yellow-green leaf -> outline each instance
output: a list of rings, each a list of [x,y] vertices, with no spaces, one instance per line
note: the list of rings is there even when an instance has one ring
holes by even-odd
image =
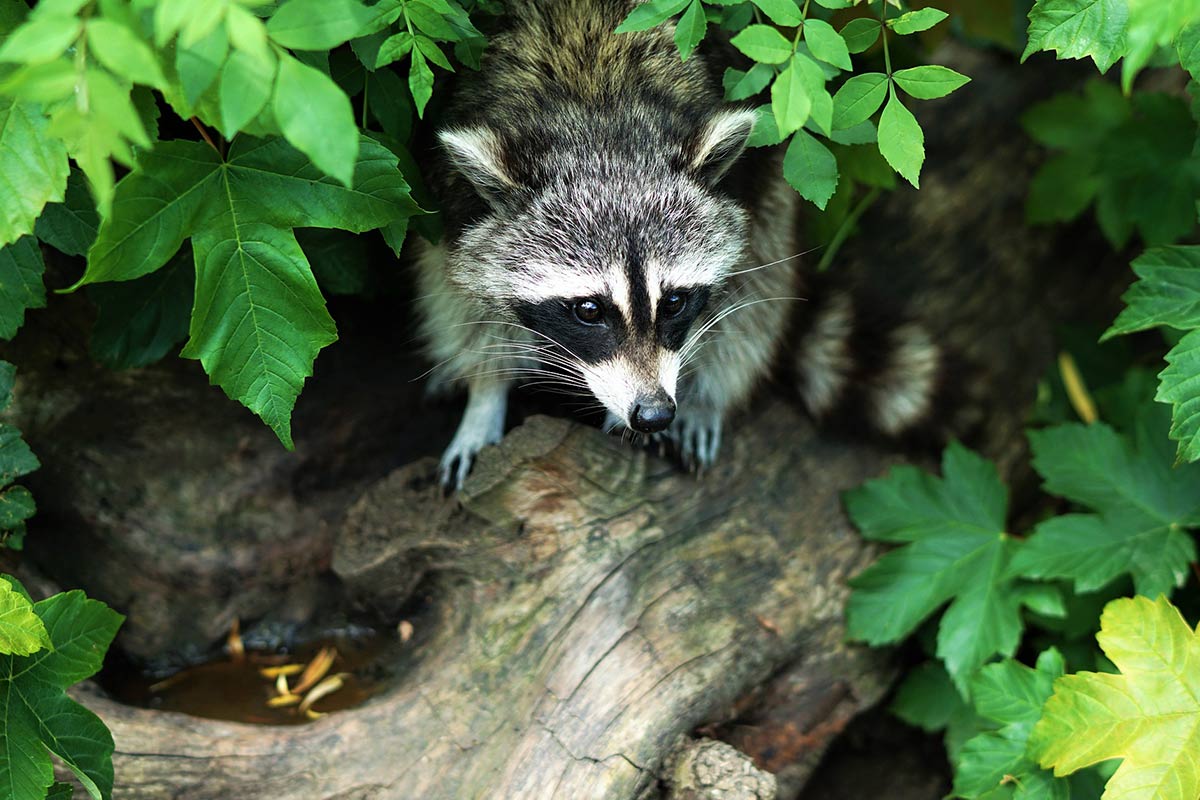
[[[126,26],[104,18],[88,21],[87,28],[88,44],[98,60],[106,67],[127,80],[163,89],[166,85],[166,80],[154,52],[136,33]]]
[[[1107,784],[1102,800],[1195,800],[1200,794],[1200,637],[1162,595],[1155,602],[1143,597],[1116,599],[1105,607],[1097,640],[1108,659],[1119,669],[1119,674],[1084,672],[1059,678],[1030,737],[1030,751],[1043,766],[1062,776],[1107,759],[1124,759]]]
[[[0,654],[25,656],[50,647],[50,638],[45,626],[34,612],[34,606],[20,594],[13,590],[11,582],[0,581]]]
[[[8,581],[0,579],[0,654],[9,654],[25,656],[52,646],[46,629],[42,621],[34,612],[32,603],[16,591]]]
[[[62,142],[48,134],[48,122],[38,105],[0,96],[0,247],[4,247],[32,231],[35,222],[47,203],[63,201],[68,172],[67,152]]]

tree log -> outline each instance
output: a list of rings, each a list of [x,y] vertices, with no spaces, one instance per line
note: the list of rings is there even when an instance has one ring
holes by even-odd
[[[842,616],[846,579],[872,557],[841,514],[839,493],[880,471],[887,460],[871,448],[849,448],[817,438],[794,410],[769,404],[713,471],[697,479],[597,431],[548,417],[534,417],[484,454],[454,507],[430,484],[431,462],[405,466],[368,491],[348,514],[333,564],[352,592],[378,603],[379,587],[395,583],[398,601],[413,587],[415,570],[433,576],[434,609],[420,625],[410,658],[394,687],[361,708],[328,716],[302,728],[272,728],[216,722],[125,707],[97,697],[88,701],[113,729],[120,798],[438,798],[643,797],[656,790],[665,753],[699,724],[724,718],[736,699],[806,653],[813,684],[825,686],[808,701],[824,708],[833,696],[861,709],[877,700],[891,676],[883,656],[844,643]],[[816,735],[811,750],[826,744]]]

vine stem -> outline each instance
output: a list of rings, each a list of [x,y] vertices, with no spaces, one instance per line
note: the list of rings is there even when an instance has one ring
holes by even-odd
[[[892,69],[888,44],[888,40],[886,24],[887,0],[882,0],[880,18],[881,29],[880,33],[882,39],[886,73],[890,83],[892,75]]]
[[[217,153],[223,157],[223,154],[208,132],[196,117],[192,116],[190,120],[207,144],[214,149]]]
[[[76,97],[76,104],[81,113],[86,114],[90,113],[90,99],[85,79],[87,56],[87,24],[93,11],[93,6],[89,2],[82,11],[81,16],[83,24],[80,34],[75,42],[76,48],[73,63],[76,75],[75,91]]]
[[[842,222],[827,246],[816,268],[818,272],[823,272],[828,269],[839,250],[846,240],[859,219],[880,195],[881,191],[878,187],[874,187],[861,198]]]

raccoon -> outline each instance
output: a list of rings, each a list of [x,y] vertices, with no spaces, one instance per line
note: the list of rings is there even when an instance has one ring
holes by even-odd
[[[679,59],[670,22],[640,33],[613,33],[634,4],[621,0],[518,0],[507,5],[506,29],[491,36],[481,72],[459,78],[437,133],[437,157],[428,177],[444,215],[444,238],[418,252],[421,323],[435,388],[465,387],[469,398],[460,424],[441,461],[440,477],[446,487],[460,486],[480,449],[502,438],[509,389],[523,381],[546,383],[594,400],[606,411],[607,425],[666,440],[689,469],[710,465],[719,453],[725,422],[772,370],[787,342],[800,399],[814,416],[827,417],[858,390],[866,417],[882,433],[900,434],[926,416],[941,364],[939,351],[919,329],[900,322],[882,334],[891,352],[884,371],[863,382],[854,344],[863,328],[853,295],[834,291],[812,303],[800,261],[799,196],[782,178],[779,148],[746,148],[757,117],[750,109],[724,104],[720,77],[737,56],[725,43],[706,43],[686,61]],[[796,318],[803,338],[788,342]]]

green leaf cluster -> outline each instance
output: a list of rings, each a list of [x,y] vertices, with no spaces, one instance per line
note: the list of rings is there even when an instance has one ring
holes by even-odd
[[[123,617],[96,601],[89,600],[80,592],[61,593],[35,604],[15,577],[0,574],[0,753],[0,794],[14,800],[70,799],[72,786],[54,781],[52,756],[66,766],[94,800],[108,800],[113,790],[112,737],[100,718],[67,696],[64,689],[96,673]],[[30,491],[14,482],[41,466],[15,426],[0,422],[0,545],[15,549],[22,548],[26,523],[37,509]],[[40,252],[32,236],[27,235],[0,250],[0,267],[6,258],[35,265],[24,291],[42,297]],[[22,323],[24,308],[32,304],[8,287],[0,306],[8,339]],[[77,230],[70,221],[74,218],[64,210],[64,216],[42,215],[51,221],[45,235],[69,246]],[[14,391],[15,367],[0,360],[0,414],[10,407]],[[0,286],[15,273],[0,271]]]
[[[900,717],[929,731],[943,731],[954,772],[954,796],[966,798],[1086,798],[1105,777],[1091,769],[1066,781],[1045,771],[1053,766],[1059,776],[1104,759],[1083,744],[1084,727],[1095,737],[1113,726],[1081,699],[1064,719],[1079,730],[1071,732],[1048,720],[1054,703],[1042,710],[1069,661],[1091,667],[1109,663],[1081,638],[1093,630],[1099,603],[1130,586],[1141,595],[1169,596],[1185,584],[1197,556],[1194,535],[1200,527],[1200,465],[1175,466],[1166,407],[1151,401],[1146,383],[1135,373],[1124,383],[1104,390],[1101,406],[1117,425],[1064,423],[1029,432],[1034,465],[1047,495],[1066,502],[1063,512],[1042,517],[1024,534],[1009,532],[1007,494],[990,463],[955,443],[945,450],[940,477],[906,465],[845,495],[846,510],[865,537],[896,546],[853,580],[847,620],[848,635],[879,646],[917,635],[935,659],[909,674],[891,706]],[[1033,641],[1046,648],[1033,668],[1020,662],[1021,645]],[[1113,790],[1137,783],[1117,773],[1104,797],[1134,797]],[[1143,735],[1172,737],[1164,719],[1145,725]],[[1056,753],[1072,748],[1097,756],[1062,760]],[[1104,655],[1125,672],[1124,668],[1101,636]],[[1160,642],[1172,655],[1183,651],[1182,645]]]
[[[26,16],[18,10],[4,16],[6,40],[0,47],[0,113],[8,118],[0,144],[0,159],[23,188],[23,203],[0,213],[0,246],[29,232],[44,203],[63,200],[69,155],[86,174],[101,217],[109,215],[115,182],[112,160],[133,169],[140,153],[154,147],[156,111],[152,89],[183,119],[195,118],[230,139],[241,131],[258,136],[282,136],[326,174],[349,186],[357,159],[360,132],[347,93],[335,79],[328,51],[351,42],[354,53],[370,53],[369,70],[398,58],[389,29],[400,19],[408,27],[409,47],[416,46],[410,83],[420,111],[429,99],[433,80],[425,60],[450,68],[433,38],[467,44],[476,64],[482,40],[464,11],[451,0],[385,0],[370,6],[356,0],[291,0],[266,8],[256,0],[127,0],[123,2],[41,3]],[[380,57],[381,44],[388,46],[391,57]],[[385,96],[374,105],[389,105]]]
[[[988,728],[966,741],[957,755],[953,791],[959,797],[989,799],[1011,795],[1018,798],[1051,798],[1065,800],[1070,797],[1069,785],[1057,781],[1027,754],[1031,734],[1042,713],[1042,707],[1051,694],[1053,681],[1064,673],[1065,667],[1062,655],[1057,650],[1049,649],[1040,654],[1034,669],[1010,659],[987,665],[971,681],[971,702],[975,712]]]
[[[95,674],[124,617],[97,601],[88,599],[79,591],[62,593],[33,604],[23,588],[10,576],[0,576],[0,748],[7,756],[0,760],[0,793],[14,800],[41,800],[48,796],[70,798],[70,787],[54,782],[52,756],[65,765],[94,800],[108,800],[113,790],[113,738],[99,718],[67,695],[65,689]]]
[[[1139,279],[1123,297],[1126,306],[1103,338],[1163,326],[1183,334],[1166,354],[1167,368],[1158,374],[1160,382],[1155,399],[1172,406],[1171,438],[1178,442],[1178,459],[1190,462],[1200,461],[1200,246],[1172,246],[1149,250],[1133,261],[1133,268]]]
[[[374,8],[380,12],[386,27],[355,43],[365,66],[373,72],[407,57],[409,61],[408,88],[419,116],[423,114],[433,92],[434,76],[430,63],[451,72],[455,69],[439,43],[451,45],[458,61],[477,70],[486,40],[471,21],[467,12],[453,0],[385,0]],[[390,32],[393,25],[399,30],[394,33]],[[374,52],[373,61],[368,54]]]
[[[1149,245],[1171,244],[1190,233],[1196,225],[1196,199],[1200,194],[1200,157],[1196,156],[1197,125],[1184,100],[1167,94],[1141,93],[1125,98],[1114,85],[1097,80],[1090,82],[1082,95],[1063,94],[1032,107],[1021,117],[1025,131],[1055,154],[1034,175],[1027,204],[1028,219],[1035,223],[1072,221],[1093,205],[1100,228],[1116,249],[1125,246],[1135,232]]]
[[[457,59],[477,67],[484,39],[455,0],[292,0],[269,5],[255,0],[76,0],[38,4],[32,11],[17,0],[0,0],[0,160],[6,189],[0,201],[0,338],[13,336],[30,310],[46,305],[40,242],[87,261],[83,284],[99,309],[90,348],[98,360],[117,368],[146,366],[187,341],[183,355],[199,359],[214,382],[261,416],[290,447],[290,411],[318,351],[337,337],[312,269],[291,229],[381,230],[389,246],[399,251],[411,216],[421,212],[409,193],[421,181],[407,147],[414,112],[422,113],[434,85],[426,61],[451,69],[439,43],[452,43]],[[159,117],[176,128],[189,119],[201,141],[158,141]],[[409,87],[388,65],[401,57],[405,39],[412,50]],[[345,290],[340,271],[325,271],[332,291]],[[356,119],[350,98],[356,98],[363,114]],[[129,171],[118,184],[117,168]]]
[[[237,138],[224,156],[205,144],[183,141],[163,142],[117,187],[111,217],[103,221],[88,252],[88,268],[79,284],[140,279],[160,271],[190,238],[195,277],[193,305],[184,356],[199,359],[214,382],[257,414],[291,447],[290,412],[319,350],[336,339],[335,328],[306,257],[291,229],[298,227],[327,227],[359,232],[383,226],[417,211],[393,153],[364,135],[359,143],[354,182],[347,187],[319,172],[304,155],[281,139]],[[149,334],[138,339],[154,349],[150,354],[128,354],[128,347],[113,354],[113,359],[139,363],[176,341],[182,324],[174,310],[189,299],[187,267],[176,263],[152,285],[143,285],[132,297],[110,296],[107,308],[136,308],[133,323],[149,327]],[[98,326],[110,325],[102,315]]]
[[[1061,58],[1091,57],[1102,72],[1121,59],[1124,95],[1111,85],[1094,80],[1081,95],[1061,95],[1032,108],[1022,119],[1027,132],[1054,152],[1032,181],[1027,209],[1032,222],[1069,222],[1093,205],[1100,228],[1116,248],[1123,248],[1135,233],[1151,248],[1133,262],[1140,280],[1125,296],[1128,306],[1106,334],[1105,338],[1163,325],[1183,334],[1166,355],[1167,367],[1161,373],[1157,399],[1173,407],[1172,438],[1179,443],[1179,460],[1200,460],[1200,339],[1196,339],[1197,317],[1188,306],[1197,294],[1188,277],[1196,269],[1191,248],[1169,246],[1194,239],[1200,195],[1200,103],[1200,3],[1195,0],[1037,0],[1029,14],[1029,39],[1024,58],[1040,50],[1055,50]],[[1192,104],[1177,95],[1131,91],[1135,77],[1148,64],[1183,68],[1192,79],[1188,86]]]
[[[723,80],[727,101],[746,101],[768,92],[770,101],[759,106],[759,121],[750,143],[756,146],[787,144],[783,164],[784,177],[806,199],[824,211],[831,203],[848,168],[837,156],[839,146],[872,145],[892,169],[917,187],[924,158],[924,137],[918,122],[902,101],[900,92],[914,99],[940,99],[970,80],[944,66],[928,65],[892,70],[888,38],[926,31],[948,18],[945,12],[929,7],[888,18],[886,3],[879,3],[879,16],[851,18],[839,31],[831,23],[830,11],[850,5],[836,0],[799,4],[791,0],[754,0],[742,3],[713,0],[707,8],[700,0],[651,0],[635,7],[616,30],[620,33],[650,29],[680,14],[674,30],[680,54],[686,60],[707,31],[707,19],[736,32],[730,42],[753,63],[745,69],[728,68]],[[882,38],[886,71],[855,73],[851,55],[871,48]],[[830,81],[842,81],[833,92]],[[844,204],[851,194],[843,189]]]
[[[1200,53],[1194,52],[1197,34],[1196,25],[1200,23],[1200,3],[1195,0],[1036,0],[1029,12],[1028,38],[1022,61],[1038,51],[1054,51],[1058,58],[1091,58],[1102,74],[1122,58],[1122,85],[1128,91],[1139,72],[1150,64],[1164,48],[1174,51],[1189,71],[1200,63],[1195,60]]]
[[[1132,434],[1122,434],[1103,423],[1061,425],[1029,433],[1035,468],[1043,478],[1045,492],[1068,499],[1087,511],[1064,514],[1039,522],[1014,559],[1013,570],[1033,578],[1058,578],[1072,581],[1078,593],[1098,590],[1119,576],[1129,575],[1137,592],[1148,595],[1169,594],[1183,583],[1196,556],[1195,542],[1187,530],[1200,527],[1200,465],[1172,468],[1173,447],[1163,433],[1167,426],[1159,407],[1148,405],[1140,409]]]

